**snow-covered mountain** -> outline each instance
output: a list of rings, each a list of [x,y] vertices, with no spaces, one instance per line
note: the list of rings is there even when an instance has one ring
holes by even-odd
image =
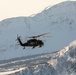
[[[76,75],[76,40],[72,42],[69,46],[65,47],[61,50],[57,52],[53,53],[46,54],[40,55],[36,55],[29,57],[20,58],[9,60],[4,61],[0,62],[0,75]]]
[[[76,20],[75,22],[76,18],[76,3],[75,1],[71,2],[73,1],[67,1],[56,5],[49,8],[47,8],[40,13],[37,14],[33,16],[25,17],[20,17],[7,19],[0,22],[0,60],[5,60],[9,59],[14,58],[25,56],[33,55],[36,54],[40,54],[52,52],[58,51],[76,39]],[[41,38],[44,42],[45,44],[43,47],[39,48],[38,47],[34,49],[33,50],[30,46],[30,49],[29,47],[24,50],[23,49],[21,46],[17,45],[16,46],[17,42],[18,41],[15,41],[17,37],[17,34],[21,36],[22,41],[25,42],[27,41],[27,38],[26,37],[34,35],[39,35],[47,32],[49,32],[51,33],[46,36],[51,36],[53,37]]]

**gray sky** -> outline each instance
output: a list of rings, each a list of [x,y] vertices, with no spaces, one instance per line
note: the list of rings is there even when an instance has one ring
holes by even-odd
[[[59,3],[63,1],[67,1],[65,0],[0,0],[0,20],[13,17],[24,16],[29,16],[35,13],[35,14],[43,10],[45,7]]]

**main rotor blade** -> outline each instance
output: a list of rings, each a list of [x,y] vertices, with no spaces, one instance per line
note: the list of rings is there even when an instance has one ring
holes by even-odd
[[[36,38],[34,39],[42,37],[47,34],[50,34],[48,33],[50,32],[46,33],[36,36],[28,37],[29,38]]]

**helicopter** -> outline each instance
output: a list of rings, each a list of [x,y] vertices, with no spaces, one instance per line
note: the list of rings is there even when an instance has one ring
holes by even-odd
[[[23,43],[22,44],[21,37],[20,35],[19,37],[17,33],[17,39],[20,45],[24,47],[23,48],[24,50],[26,46],[29,47],[35,48],[35,47],[39,46],[40,47],[44,46],[44,42],[41,40],[38,39],[41,37],[47,37],[43,35],[45,35],[49,33],[45,33],[40,35],[35,36],[27,37],[31,39],[27,40],[27,42]]]

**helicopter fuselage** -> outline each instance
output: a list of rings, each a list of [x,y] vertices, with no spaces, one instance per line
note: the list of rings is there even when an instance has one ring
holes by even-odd
[[[43,46],[44,44],[42,40],[32,39],[31,39],[27,41],[28,45],[33,46]]]
[[[27,42],[23,43],[22,42],[20,38],[17,38],[20,44],[20,45],[24,47],[23,49],[25,49],[26,45],[28,47],[29,46],[35,48],[37,46],[42,47],[44,44],[42,40],[32,39],[28,40]]]

